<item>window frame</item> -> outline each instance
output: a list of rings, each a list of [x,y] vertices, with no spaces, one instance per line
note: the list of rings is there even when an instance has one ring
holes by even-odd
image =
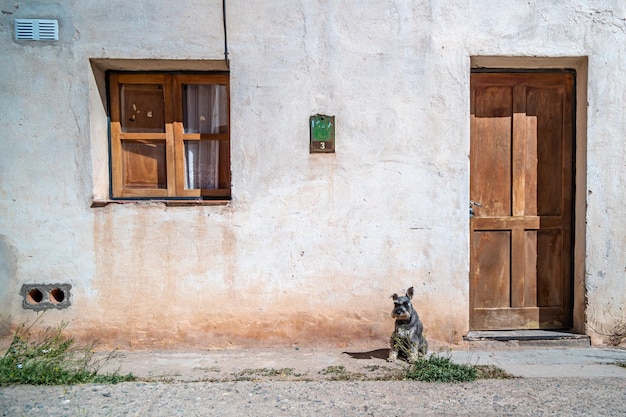
[[[187,72],[107,71],[106,76],[109,110],[109,152],[110,196],[111,200],[159,200],[176,201],[231,200],[230,142],[230,73],[222,71],[202,72]],[[227,125],[226,132],[210,134],[202,133],[185,133],[183,123],[183,95],[182,90],[184,84],[212,84],[224,86],[226,91]],[[158,84],[163,86],[164,112],[164,132],[124,132],[122,128],[121,89],[122,84]],[[166,188],[150,188],[126,187],[124,181],[124,156],[122,146],[124,140],[143,142],[165,142]],[[185,189],[185,165],[184,144],[186,140],[219,140],[218,189]]]

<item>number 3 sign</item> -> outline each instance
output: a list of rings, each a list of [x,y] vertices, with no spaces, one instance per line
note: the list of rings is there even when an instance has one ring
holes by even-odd
[[[318,114],[310,117],[310,153],[335,153],[335,116],[328,116]]]

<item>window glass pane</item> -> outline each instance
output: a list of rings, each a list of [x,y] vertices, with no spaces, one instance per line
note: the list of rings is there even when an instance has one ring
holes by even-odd
[[[184,141],[185,159],[185,189],[218,189],[219,150],[219,141],[215,140],[188,140]]]
[[[166,149],[165,141],[138,141],[124,140],[122,143],[123,176],[125,188],[154,189],[167,189]]]
[[[183,84],[183,121],[185,133],[198,133],[205,134],[228,133],[228,103],[226,86],[215,84]]]
[[[121,124],[123,132],[164,132],[164,104],[163,89],[162,85],[156,84],[122,84],[120,93],[121,103]]]

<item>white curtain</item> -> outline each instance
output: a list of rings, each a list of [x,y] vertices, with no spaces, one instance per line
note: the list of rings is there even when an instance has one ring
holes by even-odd
[[[228,117],[225,87],[220,85],[200,84],[190,84],[184,86],[184,118],[183,122],[186,133],[216,134],[226,129]],[[198,141],[185,141],[185,189],[216,189],[219,185],[218,169],[219,165],[219,140],[202,140]]]

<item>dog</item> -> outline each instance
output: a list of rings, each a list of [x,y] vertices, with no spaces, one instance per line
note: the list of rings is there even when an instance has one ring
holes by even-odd
[[[391,297],[394,302],[394,307],[392,311],[392,316],[395,320],[395,328],[390,340],[391,349],[387,361],[394,362],[399,358],[404,359],[410,363],[416,362],[419,357],[426,355],[428,348],[428,344],[423,335],[423,325],[419,317],[417,312],[413,307],[411,303],[414,293],[413,286],[407,290],[405,296],[399,296],[394,293]]]

